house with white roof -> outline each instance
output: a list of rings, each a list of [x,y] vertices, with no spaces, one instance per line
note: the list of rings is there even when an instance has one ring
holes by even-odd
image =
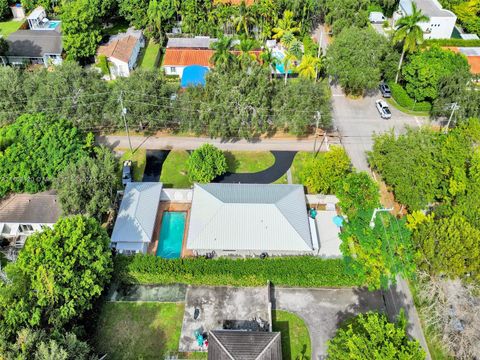
[[[302,255],[306,254],[315,255],[319,248],[315,221],[311,221],[308,215],[305,195],[303,186],[297,185],[269,184],[265,185],[255,184],[210,184],[194,184],[190,221],[186,247],[198,255],[213,253],[219,256],[257,256],[263,254],[278,256],[283,255]]]
[[[150,182],[132,182],[127,184],[124,193],[111,237],[111,247],[116,249],[120,253],[128,255],[138,253],[146,253],[153,236],[162,189],[162,183]]]
[[[423,14],[429,17],[429,21],[419,24],[424,33],[424,39],[446,39],[450,38],[454,29],[457,17],[453,12],[442,8],[441,4],[436,0],[400,0],[398,10],[394,13],[393,18],[395,22],[402,17],[407,15],[411,15],[412,11],[412,3],[416,3],[417,9],[421,10]]]

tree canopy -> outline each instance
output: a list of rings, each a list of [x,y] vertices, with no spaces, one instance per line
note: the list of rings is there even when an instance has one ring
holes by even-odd
[[[389,322],[385,314],[375,313],[371,313],[361,314],[350,320],[348,323],[338,330],[334,338],[328,342],[328,358],[333,360],[354,359],[371,359],[394,360],[402,359],[419,360],[425,359],[425,354],[418,341],[410,340],[406,330],[407,321],[402,313],[399,320],[395,323]]]
[[[100,220],[111,208],[115,198],[116,192],[119,186],[118,170],[118,162],[113,153],[107,148],[101,147],[95,149],[94,157],[82,157],[75,163],[69,164],[64,170],[60,172],[57,178],[54,182],[54,187],[57,191],[64,215],[81,214],[95,217]]]
[[[12,283],[0,287],[0,316],[3,333],[12,336],[22,328],[29,327],[60,330],[71,321],[81,316],[84,312],[92,307],[92,301],[99,297],[110,278],[112,268],[111,251],[109,247],[109,238],[106,232],[95,219],[78,216],[59,219],[52,229],[48,228],[30,235],[16,262],[8,265],[6,271]]]
[[[223,152],[211,144],[205,143],[200,147],[193,151],[188,159],[188,164],[187,162],[189,179],[193,182],[207,183],[212,181],[218,176],[223,175],[227,170],[227,165],[226,158]]]
[[[406,84],[405,88],[408,94],[417,101],[421,101],[425,100],[432,101],[438,97],[438,87],[441,79],[456,73],[459,74],[469,75],[469,65],[465,57],[461,54],[454,53],[453,51],[440,49],[439,47],[432,47],[423,51],[414,54],[410,56],[408,63],[404,65],[402,72],[402,76]]]
[[[2,180],[0,184],[0,197],[9,192],[35,192],[46,190],[59,173],[70,164],[87,155],[93,143],[87,142],[83,133],[76,128],[68,121],[40,114],[34,115],[24,115],[18,118],[16,122],[0,129],[0,176]]]
[[[328,48],[326,56],[326,68],[329,75],[335,77],[346,92],[355,95],[362,95],[364,91],[377,88],[382,76],[383,63],[392,50],[387,39],[371,28],[359,29],[361,28],[351,27],[343,30],[340,34],[336,36],[333,42]]]

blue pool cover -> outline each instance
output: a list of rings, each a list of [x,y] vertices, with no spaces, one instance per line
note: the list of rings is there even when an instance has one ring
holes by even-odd
[[[181,83],[181,87],[184,88],[190,86],[205,86],[206,82],[206,74],[208,73],[209,69],[206,67],[198,65],[192,65],[184,68]]]

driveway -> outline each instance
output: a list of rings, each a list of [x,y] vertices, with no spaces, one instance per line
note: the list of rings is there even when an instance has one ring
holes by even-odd
[[[354,167],[360,170],[369,171],[368,165],[365,152],[371,150],[373,145],[372,134],[377,133],[383,133],[392,130],[397,134],[404,132],[406,126],[416,127],[420,126],[429,120],[424,117],[414,116],[405,114],[390,106],[392,114],[392,118],[388,120],[381,119],[379,114],[375,106],[375,100],[382,98],[378,92],[370,96],[366,96],[360,99],[353,99],[347,98],[339,86],[331,86],[334,117],[334,123],[341,134],[341,141],[350,157]]]
[[[381,292],[370,292],[365,289],[308,289],[286,288],[274,288],[272,300],[274,308],[291,312],[297,315],[303,319],[309,329],[312,347],[312,360],[322,360],[326,358],[327,341],[334,336],[339,325],[347,319],[357,314],[366,312],[372,310],[385,311],[385,304]]]
[[[170,151],[168,150],[146,150],[146,164],[144,173],[142,181],[145,182],[159,182],[162,168],[163,164],[167,157]]]
[[[221,183],[240,183],[263,184],[269,184],[274,182],[283,176],[291,166],[296,153],[295,151],[271,151],[275,158],[275,163],[270,167],[262,171],[255,173],[231,173],[229,172],[215,179],[214,182]]]

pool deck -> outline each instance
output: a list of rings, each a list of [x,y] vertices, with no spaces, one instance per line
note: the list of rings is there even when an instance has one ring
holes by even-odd
[[[161,201],[158,209],[156,222],[155,229],[153,233],[153,239],[156,239],[150,243],[147,252],[149,254],[156,255],[161,227],[162,220],[164,212],[168,211],[177,212],[186,212],[186,216],[184,236],[182,243],[181,257],[190,257],[194,256],[193,252],[187,249],[186,248],[186,241],[188,232],[188,228],[190,219],[190,212],[191,204],[169,202]]]

